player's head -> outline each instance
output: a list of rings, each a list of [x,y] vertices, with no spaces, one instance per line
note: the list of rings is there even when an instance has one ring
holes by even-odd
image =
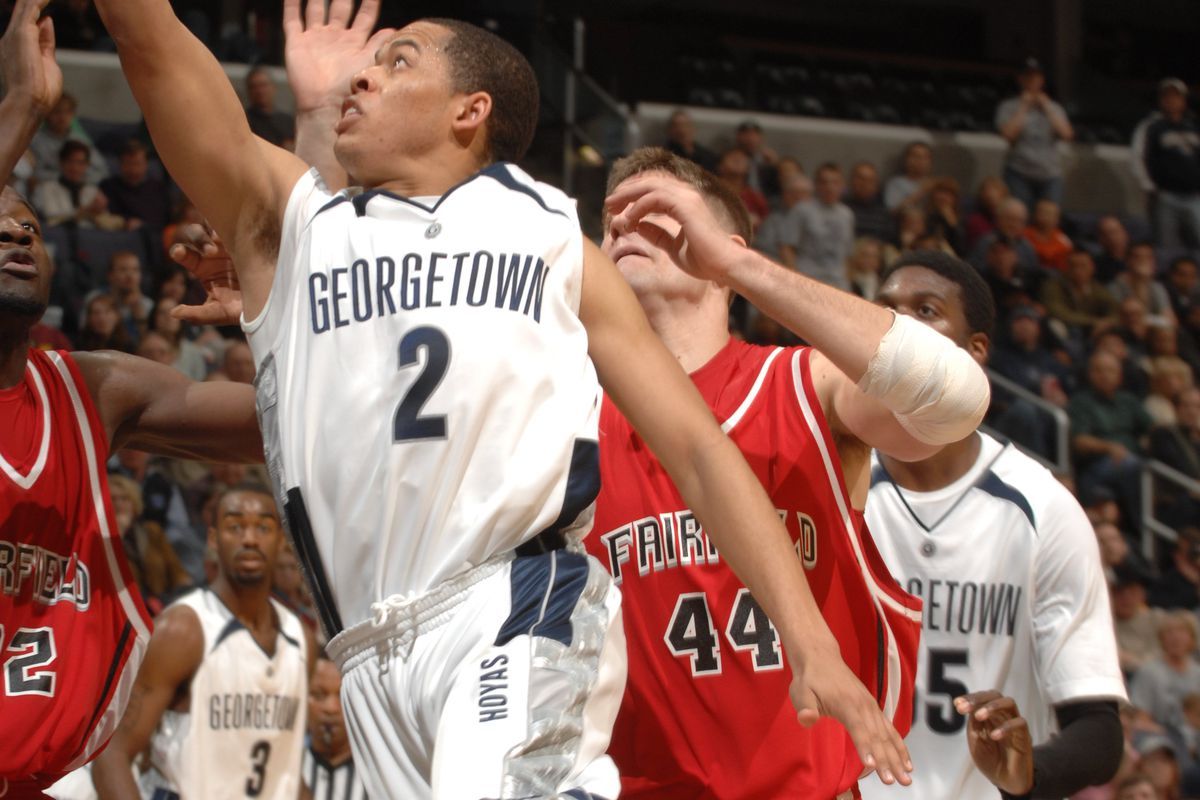
[[[270,583],[273,567],[284,541],[279,515],[273,495],[266,488],[250,485],[242,485],[225,490],[216,501],[213,524],[208,533],[209,545],[215,550],[220,574],[234,586],[256,586]]]
[[[671,177],[697,190],[705,200],[716,219],[728,235],[744,244],[749,242],[752,236],[751,222],[744,205],[725,183],[693,162],[675,155],[662,148],[649,147],[640,149],[615,163],[609,176],[607,190],[610,194],[627,181],[641,174],[654,173]],[[691,277],[674,265],[669,254],[635,231],[623,232],[613,226],[613,216],[606,210],[603,222],[605,234],[601,247],[617,266],[642,300],[647,295],[694,297],[713,288],[712,283]],[[644,221],[655,225],[675,236],[680,227],[674,221],[661,215],[648,215]]]
[[[920,250],[906,254],[889,266],[880,276],[880,287],[876,302],[901,314],[913,316],[946,336],[970,353],[981,364],[986,362],[995,321],[995,305],[988,286],[973,267],[954,256],[935,250]]]
[[[309,685],[308,708],[308,728],[314,750],[321,754],[343,752],[348,749],[348,739],[340,696],[342,676],[335,664],[322,654],[317,663]]]
[[[40,319],[48,304],[52,273],[52,265],[43,243],[41,224],[31,205],[14,189],[5,186],[0,192],[0,323],[31,326]]]
[[[532,141],[537,122],[539,97],[537,82],[531,66],[514,47],[492,33],[460,20],[422,19],[403,28],[377,51],[374,65],[355,75],[338,130],[335,152],[350,174],[366,187],[400,177],[412,162],[430,158],[451,159],[472,171],[495,161],[521,160]]]

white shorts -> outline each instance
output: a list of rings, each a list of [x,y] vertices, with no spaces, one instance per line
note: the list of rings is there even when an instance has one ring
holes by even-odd
[[[620,790],[617,769],[605,752],[625,686],[626,664],[619,591],[598,561],[574,550],[561,549],[538,555],[496,558],[412,600],[392,603],[390,610],[340,633],[328,645],[329,655],[343,672],[342,701],[356,765],[370,797],[476,800],[483,798],[615,798]]]

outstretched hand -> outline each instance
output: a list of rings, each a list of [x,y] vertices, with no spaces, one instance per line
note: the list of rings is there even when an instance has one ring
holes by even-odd
[[[199,325],[238,325],[242,311],[242,296],[233,262],[219,237],[209,225],[188,224],[180,227],[169,252],[171,258],[185,268],[203,284],[207,297],[203,305],[178,305],[170,313],[176,318]]]
[[[63,86],[63,76],[55,57],[55,37],[52,19],[40,15],[50,0],[16,0],[8,30],[0,40],[0,72],[2,76],[5,96],[23,96],[28,100],[39,117],[44,117],[59,100]]]
[[[695,277],[725,285],[729,269],[746,248],[741,238],[730,234],[718,220],[700,192],[683,181],[662,173],[647,172],[633,177],[623,182],[605,201],[607,212],[612,216],[610,227],[615,235],[636,232],[653,245],[668,252],[679,266]]]
[[[395,34],[394,29],[383,29],[371,34],[378,18],[380,0],[364,0],[356,15],[353,0],[309,0],[302,17],[299,0],[284,0],[285,58],[289,80],[299,113],[322,108],[340,108],[353,76],[373,63],[375,52]]]
[[[969,694],[955,699],[956,710],[968,718],[967,734],[970,753],[978,770],[998,788],[1012,795],[1024,795],[1031,791],[1034,783],[1033,743],[1026,720],[1021,716],[1015,700],[993,689]]]
[[[793,664],[793,679],[790,690],[792,702],[798,713],[798,721],[806,727],[816,724],[821,717],[833,717],[843,725],[852,739],[864,767],[864,775],[875,770],[884,784],[910,785],[913,767],[907,748],[898,732],[884,716],[876,700],[844,663],[835,649],[821,657],[810,654],[805,665]]]

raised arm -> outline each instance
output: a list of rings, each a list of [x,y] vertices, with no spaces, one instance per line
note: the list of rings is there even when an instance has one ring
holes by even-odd
[[[58,100],[62,90],[62,73],[56,62],[53,24],[49,18],[39,18],[49,0],[18,0],[14,7],[8,29],[0,40],[0,74],[3,80],[4,95],[0,103],[0,186],[6,184],[15,166],[26,150],[43,118]]]
[[[94,762],[92,774],[94,785],[101,800],[125,800],[140,797],[132,771],[133,760],[145,750],[163,714],[170,706],[180,688],[188,683],[203,658],[203,635],[199,620],[190,608],[174,607],[159,617],[133,688],[131,697],[121,722],[106,748]]]
[[[819,716],[832,715],[845,725],[865,765],[877,768],[883,781],[908,783],[911,766],[902,741],[884,718],[873,698],[842,661],[838,645],[825,623],[808,586],[801,563],[773,507],[738,450],[722,432],[690,381],[651,329],[632,292],[607,257],[587,241],[580,316],[588,331],[590,354],[605,390],[657,455],[688,504],[695,511],[725,559],[750,590],[777,627],[793,670],[792,700],[804,725],[814,724]]]
[[[169,172],[227,243],[235,257],[248,315],[256,315],[266,301],[273,277],[283,211],[294,184],[308,167],[298,158],[253,136],[236,92],[213,55],[175,18],[168,0],[97,0],[96,6],[118,49],[125,76],[144,114],[156,148]]]
[[[912,460],[927,457],[944,445],[968,435],[979,423],[988,406],[989,391],[985,374],[968,354],[943,336],[855,296],[779,266],[723,232],[701,195],[684,183],[663,175],[645,174],[626,181],[606,202],[616,225],[636,226],[639,233],[660,247],[676,252],[675,260],[692,274],[733,288],[762,311],[814,346],[820,355],[813,363],[815,384],[823,406],[837,432],[846,433],[897,458]],[[663,213],[682,225],[678,236],[672,241],[662,228],[644,220],[651,213]],[[919,374],[923,365],[929,374]]]
[[[74,354],[91,394],[102,414],[111,450],[128,447],[168,456],[223,462],[261,463],[263,459],[262,441],[257,422],[253,387],[226,381],[197,383],[172,368],[149,360],[115,352]]]

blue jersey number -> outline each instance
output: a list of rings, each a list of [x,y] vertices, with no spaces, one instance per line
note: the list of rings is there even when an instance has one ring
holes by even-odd
[[[413,329],[404,335],[399,346],[399,368],[404,369],[418,364],[420,350],[425,350],[424,367],[397,407],[394,417],[394,442],[447,438],[447,424],[445,415],[420,415],[420,411],[440,384],[448,367],[450,355],[450,343],[444,332],[437,328],[425,326]]]

